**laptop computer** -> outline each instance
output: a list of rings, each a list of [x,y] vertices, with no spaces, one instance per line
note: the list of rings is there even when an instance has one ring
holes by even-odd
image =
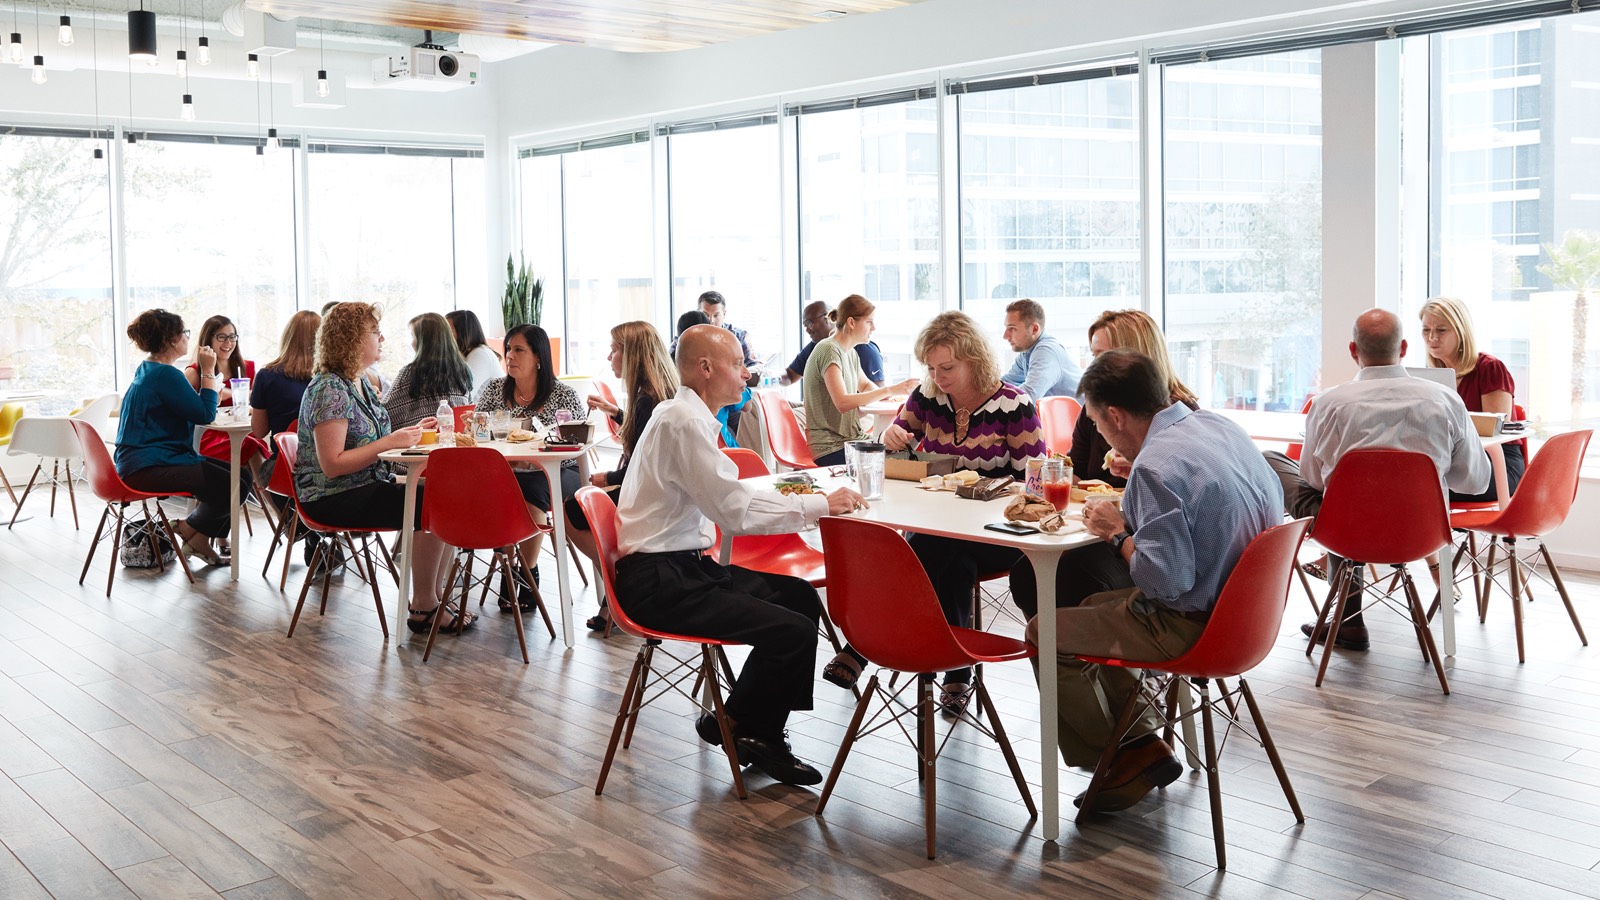
[[[1454,370],[1447,368],[1425,367],[1408,367],[1405,368],[1411,376],[1427,379],[1454,390],[1456,386],[1456,379]]]

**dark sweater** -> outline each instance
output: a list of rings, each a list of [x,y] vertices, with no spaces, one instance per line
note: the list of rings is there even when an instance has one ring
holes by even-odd
[[[140,364],[122,402],[114,461],[119,474],[123,477],[146,468],[198,464],[202,459],[194,448],[194,426],[215,421],[219,395],[214,389],[204,388],[197,393],[180,370],[173,366],[146,360]]]

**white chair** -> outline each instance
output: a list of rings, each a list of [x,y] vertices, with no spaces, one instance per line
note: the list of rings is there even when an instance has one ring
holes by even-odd
[[[99,396],[71,417],[87,423],[95,429],[96,433],[103,436],[116,434],[111,427],[111,415],[120,407],[121,395],[115,391]]]
[[[57,487],[67,486],[76,530],[78,524],[71,461],[83,458],[78,441],[66,416],[26,416],[18,421],[7,451],[8,455],[37,455],[39,460],[8,524],[8,529],[14,525],[46,463],[50,463],[50,472],[45,476],[51,488],[51,517],[55,510]]]

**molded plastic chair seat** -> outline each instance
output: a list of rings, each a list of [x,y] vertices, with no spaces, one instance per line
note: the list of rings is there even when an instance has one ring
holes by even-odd
[[[92,492],[106,504],[80,574],[79,585],[83,582],[100,542],[108,537],[112,543],[106,595],[110,596],[118,564],[123,530],[128,521],[125,509],[131,504],[138,504],[158,569],[163,574],[165,570],[154,529],[157,520],[175,549],[180,566],[191,584],[194,580],[182,550],[183,544],[160,505],[160,500],[169,497],[190,497],[187,493],[147,493],[128,486],[119,475],[104,441],[91,424],[69,418],[68,422],[77,438],[87,480]],[[113,520],[111,534],[104,535],[108,520]],[[151,500],[156,500],[154,518],[149,505]]]
[[[1044,438],[1049,453],[1066,455],[1070,453],[1074,429],[1082,408],[1078,400],[1068,396],[1053,396],[1039,399],[1036,405],[1044,428]]]
[[[17,422],[24,417],[25,409],[24,405],[20,403],[6,403],[0,405],[0,446],[9,445]],[[16,504],[18,500],[8,479],[5,475],[3,467],[0,467],[0,485],[4,486],[12,503]]]
[[[496,566],[506,573],[520,568],[526,584],[533,586],[534,600],[552,639],[556,635],[548,611],[528,568],[518,556],[514,564],[511,553],[518,544],[543,531],[529,514],[510,466],[501,452],[484,446],[437,449],[428,456],[427,487],[423,500],[422,527],[449,546],[465,550],[492,550],[491,574]],[[464,611],[472,583],[473,556],[468,554],[464,568],[458,557],[453,559],[444,584],[454,586],[458,569],[466,574],[459,605]],[[524,663],[529,662],[521,613],[514,608],[512,614]],[[435,614],[423,658],[428,661],[444,616]]]
[[[886,526],[862,520],[832,516],[821,519],[822,541],[833,577],[826,599],[834,621],[855,650],[878,667],[917,676],[898,689],[880,684],[880,672],[874,672],[861,696],[814,813],[821,816],[857,738],[893,724],[905,729],[902,716],[916,717],[917,776],[923,781],[926,854],[931,860],[936,854],[936,763],[946,742],[935,739],[936,701],[932,690],[935,673],[982,663],[1034,658],[1037,649],[1023,641],[948,625],[927,574],[900,532]],[[955,724],[967,722],[998,743],[1030,816],[1038,812],[980,671],[973,680],[980,714],[963,711]],[[907,704],[899,695],[915,684],[916,704]],[[872,719],[863,723],[875,699],[882,703]]]
[[[779,392],[772,390],[759,390],[754,392],[762,413],[769,449],[780,464],[791,469],[807,469],[817,467],[805,436],[791,407]]]
[[[602,794],[620,740],[623,749],[629,748],[633,731],[643,706],[672,690],[698,704],[702,702],[692,694],[704,684],[711,701],[711,711],[719,725],[723,750],[729,763],[737,795],[741,800],[747,797],[731,727],[723,703],[723,677],[730,685],[734,676],[721,648],[736,642],[648,629],[631,619],[618,600],[615,584],[618,540],[617,510],[609,493],[587,484],[574,495],[589,523],[600,563],[601,578],[613,626],[642,640],[630,672],[595,789],[596,796]],[[679,642],[699,645],[698,659],[677,656],[668,649],[666,642]],[[655,668],[656,655],[666,656],[673,663],[662,671]],[[692,675],[695,679],[693,690],[685,692],[680,683]],[[657,692],[647,700],[645,695],[653,685]]]
[[[1181,679],[1189,679],[1200,692],[1205,747],[1205,761],[1218,869],[1226,868],[1226,852],[1221,806],[1219,748],[1213,721],[1219,714],[1227,724],[1220,747],[1235,726],[1249,737],[1239,716],[1235,695],[1245,700],[1256,734],[1251,737],[1263,746],[1297,822],[1305,819],[1255,699],[1243,675],[1261,662],[1273,647],[1280,629],[1295,560],[1311,519],[1298,519],[1261,532],[1247,547],[1230,574],[1196,643],[1178,657],[1170,660],[1140,661],[1079,655],[1085,663],[1143,669],[1146,681],[1123,705],[1112,733],[1118,737],[1108,745],[1096,768],[1075,821],[1083,827],[1122,743],[1145,736],[1128,734],[1144,706],[1165,709],[1164,739],[1171,741],[1176,721],[1173,714]],[[1217,680],[1220,693],[1215,699],[1210,695],[1209,680]],[[1237,688],[1230,691],[1224,679],[1238,676]]]
[[[1425,659],[1432,664],[1444,694],[1451,690],[1415,586],[1404,564],[1423,559],[1451,544],[1451,528],[1437,469],[1431,458],[1421,453],[1391,449],[1362,449],[1343,454],[1329,479],[1309,537],[1343,560],[1329,576],[1330,590],[1317,621],[1334,630],[1344,619],[1349,590],[1362,565],[1390,565],[1403,588],[1409,617]],[[1315,685],[1321,686],[1336,641],[1326,639]],[[1380,603],[1390,605],[1388,595],[1368,593]],[[1309,658],[1317,643],[1314,637],[1308,640],[1306,653]]]
[[[79,527],[71,460],[83,458],[78,439],[71,426],[69,416],[27,416],[17,421],[7,451],[7,455],[37,455],[39,459],[8,524],[8,529],[14,525],[34,485],[47,462],[52,465],[46,479],[50,487],[50,514],[53,519],[58,487],[64,485],[68,490],[75,530]],[[63,479],[61,471],[64,462],[66,471]]]
[[[371,535],[394,532],[395,528],[360,528],[336,526],[319,522],[306,514],[291,476],[289,480],[290,495],[294,502],[294,511],[305,528],[325,536],[325,540],[320,541],[308,567],[306,580],[302,586],[286,637],[292,638],[313,580],[321,562],[322,582],[319,615],[325,614],[334,563],[332,549],[335,541],[342,537],[350,551],[350,561],[358,573],[369,583],[385,640],[390,636],[378,584],[376,566],[371,553]],[[293,470],[298,458],[298,434],[285,431],[275,436],[279,457],[277,467]],[[377,545],[387,568],[398,586],[398,573],[383,541],[378,541]],[[361,538],[360,548],[356,546],[355,537]]]

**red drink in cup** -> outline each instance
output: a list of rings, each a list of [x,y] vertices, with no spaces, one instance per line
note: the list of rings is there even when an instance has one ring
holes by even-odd
[[[1045,482],[1044,487],[1045,499],[1059,511],[1065,511],[1070,501],[1071,489],[1070,481],[1064,479],[1056,482]]]

